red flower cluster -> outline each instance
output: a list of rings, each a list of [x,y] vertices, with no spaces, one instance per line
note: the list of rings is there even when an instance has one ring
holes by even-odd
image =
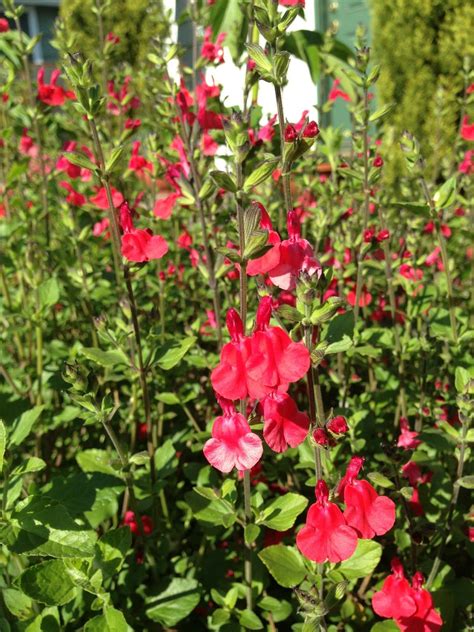
[[[391,564],[393,573],[385,579],[382,589],[374,594],[372,600],[372,606],[375,613],[384,618],[394,619],[402,632],[436,632],[441,629],[443,622],[441,617],[433,606],[433,601],[430,593],[422,587],[424,579],[420,572],[416,572],[413,577],[411,586],[405,577],[402,565],[398,558],[394,558]]]
[[[265,297],[260,303],[257,313],[255,332],[249,336],[243,336],[243,325],[239,315],[234,309],[229,310],[227,317],[227,326],[232,340],[222,348],[220,362],[211,375],[211,380],[214,390],[222,397],[232,400],[247,398],[260,399],[274,392],[286,392],[290,383],[295,382],[305,375],[309,368],[310,362],[309,352],[303,344],[293,342],[281,328],[269,326],[272,308],[270,297]]]
[[[371,539],[376,535],[383,535],[391,529],[395,520],[395,505],[391,499],[378,495],[370,483],[356,478],[364,461],[363,457],[353,457],[338,488],[337,495],[344,495],[345,511],[341,511],[337,504],[329,501],[329,489],[323,480],[318,481],[316,488],[316,503],[309,508],[305,525],[298,533],[296,542],[299,549],[307,558],[319,563],[327,561],[335,563],[348,559],[353,553],[357,545],[358,538]]]

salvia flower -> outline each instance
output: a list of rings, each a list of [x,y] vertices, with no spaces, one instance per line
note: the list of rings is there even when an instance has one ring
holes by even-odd
[[[66,90],[57,84],[60,74],[60,70],[55,70],[52,72],[50,81],[47,85],[44,81],[45,69],[44,67],[40,67],[37,74],[38,89],[37,98],[47,105],[54,106],[62,106],[67,99],[74,99],[75,95],[74,92]]]
[[[150,230],[134,229],[122,235],[121,244],[121,250],[122,254],[127,260],[137,262],[145,262],[154,259],[161,259],[168,251],[168,245],[165,239],[159,235],[153,235]]]
[[[223,415],[215,419],[212,430],[212,438],[205,443],[203,450],[205,456],[209,463],[221,472],[228,473],[235,467],[239,471],[249,470],[259,462],[263,452],[262,442],[258,435],[252,432],[246,418],[236,411],[232,402],[223,398],[219,398],[219,402],[223,410]]]
[[[307,435],[309,427],[309,417],[304,413],[299,411],[295,401],[286,393],[272,393],[263,400],[263,410],[264,428],[263,432],[264,438],[269,447],[276,452],[282,452],[286,450],[288,446],[295,447],[302,443],[305,439]]]
[[[353,456],[348,466],[346,473],[338,486],[338,493],[343,495],[346,507],[344,514],[347,524],[354,528],[360,537],[366,539],[371,539],[376,535],[383,535],[391,529],[395,521],[395,503],[386,496],[380,496],[369,482],[357,478],[364,461],[363,457]]]
[[[357,535],[354,529],[347,525],[343,513],[337,505],[329,501],[329,490],[324,480],[319,480],[315,489],[316,502],[310,506],[306,519],[306,523],[298,533],[296,539],[297,547],[305,557],[318,563],[329,562],[336,563],[348,559],[353,553],[357,545]]]
[[[227,33],[221,33],[218,35],[215,43],[211,42],[212,32],[212,27],[208,26],[205,30],[204,36],[204,40],[201,51],[201,56],[206,59],[211,63],[220,64],[224,62],[224,53],[222,45],[226,37]]]

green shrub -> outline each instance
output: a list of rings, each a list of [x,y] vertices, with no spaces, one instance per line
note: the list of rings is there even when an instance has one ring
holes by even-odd
[[[400,132],[407,129],[420,138],[431,176],[436,177],[441,169],[450,167],[455,159],[454,145],[458,132],[464,83],[463,74],[464,59],[473,55],[474,5],[462,0],[371,0],[373,13],[373,38],[374,56],[382,67],[380,79],[377,85],[380,103],[394,102],[398,105],[389,119],[391,143],[397,146]],[[395,177],[401,164],[394,156],[388,166],[391,177]]]
[[[111,4],[100,2],[103,7],[103,30],[105,35],[111,31],[120,38],[120,42],[114,49],[114,54],[117,61],[121,59],[135,67],[145,59],[151,38],[163,39],[168,34],[168,23],[166,19],[162,0],[114,0]],[[62,0],[60,7],[60,15],[63,21],[66,33],[74,38],[75,45],[84,55],[89,56],[97,52],[99,44],[98,16],[96,10],[97,0]]]

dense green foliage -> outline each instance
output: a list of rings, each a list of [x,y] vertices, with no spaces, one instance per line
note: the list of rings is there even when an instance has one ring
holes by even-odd
[[[101,28],[105,38],[109,32],[119,37],[120,41],[114,50],[114,61],[122,60],[134,67],[145,61],[149,49],[151,37],[160,40],[168,34],[168,25],[161,0],[63,0],[60,4],[60,16],[64,24],[64,29],[68,37],[72,37],[74,44],[74,50],[80,51],[87,57],[93,57],[102,46],[100,39],[99,16],[101,15],[102,23]]]
[[[454,158],[452,148],[458,133],[463,104],[465,84],[463,66],[474,58],[474,4],[465,0],[371,0],[374,57],[381,65],[381,73],[377,88],[377,96],[381,103],[396,102],[396,107],[388,125],[386,133],[392,156],[389,175],[393,178],[403,165],[399,154],[395,150],[400,133],[405,129],[419,137],[428,162],[430,173],[436,177],[443,170],[452,169]]]

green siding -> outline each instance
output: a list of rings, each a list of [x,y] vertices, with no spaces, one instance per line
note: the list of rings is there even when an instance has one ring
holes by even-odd
[[[336,1],[326,0],[316,0],[316,30],[323,32],[331,29],[339,40],[352,48],[354,47],[356,30],[360,24],[366,27],[369,43],[370,41],[370,21],[369,0],[340,0]],[[349,128],[350,119],[347,110],[347,104],[341,100],[337,100],[328,114],[322,116],[322,125],[331,125]],[[331,82],[326,79],[320,84],[320,103],[325,102],[330,88]]]

